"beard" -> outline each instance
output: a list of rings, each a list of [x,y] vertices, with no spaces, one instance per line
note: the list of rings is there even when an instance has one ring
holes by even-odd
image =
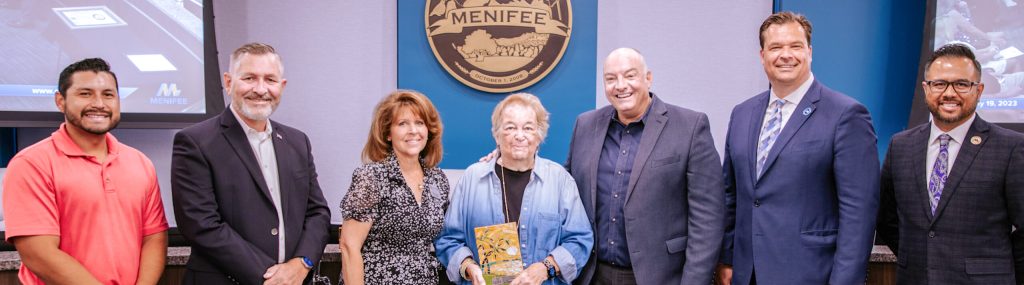
[[[119,118],[115,118],[111,112],[97,109],[85,109],[78,114],[74,114],[68,111],[66,105],[64,111],[66,122],[80,129],[92,134],[99,135],[103,135],[115,128],[119,123]],[[87,113],[94,113],[96,112],[105,113],[110,121],[106,126],[85,126],[82,121],[82,118],[86,116]]]
[[[236,97],[232,97],[232,105],[236,106],[236,111],[239,111],[240,115],[248,119],[256,121],[264,121],[268,120],[270,116],[276,109],[277,103],[273,101],[273,97],[269,94],[265,95],[260,95],[252,93],[248,93],[240,98]],[[268,106],[255,107],[247,104],[246,99],[265,100],[270,100],[271,104]]]
[[[929,111],[932,115],[932,119],[936,121],[944,124],[951,125],[965,121],[968,118],[972,116],[975,112],[975,108],[969,108],[967,102],[963,102],[965,103],[961,103],[961,112],[954,114],[949,114],[941,111],[940,108],[941,103],[935,104],[928,104]]]

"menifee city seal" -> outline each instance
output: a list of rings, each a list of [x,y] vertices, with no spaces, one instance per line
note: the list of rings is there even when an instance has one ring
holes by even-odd
[[[438,62],[455,78],[468,86],[481,91],[497,93],[511,92],[523,89],[541,80],[557,65],[568,45],[572,29],[572,11],[570,0],[428,0],[426,5],[425,22],[427,39]]]

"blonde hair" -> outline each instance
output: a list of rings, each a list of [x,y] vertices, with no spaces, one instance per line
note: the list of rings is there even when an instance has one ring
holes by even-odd
[[[387,140],[390,134],[390,126],[402,108],[407,108],[415,115],[424,120],[428,131],[426,146],[420,153],[420,157],[424,160],[424,167],[435,167],[440,163],[443,153],[441,141],[443,128],[442,122],[436,109],[432,103],[425,95],[413,90],[397,90],[392,92],[378,103],[375,109],[367,141],[362,152],[362,158],[364,162],[377,162],[383,160],[393,151],[391,142]]]

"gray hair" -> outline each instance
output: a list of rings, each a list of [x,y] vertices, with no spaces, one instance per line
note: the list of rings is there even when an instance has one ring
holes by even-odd
[[[532,109],[535,113],[538,126],[538,135],[542,143],[545,139],[549,128],[549,114],[536,96],[528,93],[516,93],[508,96],[500,102],[495,108],[491,117],[492,125],[492,135],[497,142],[499,139],[499,134],[503,111],[511,106],[523,106]]]

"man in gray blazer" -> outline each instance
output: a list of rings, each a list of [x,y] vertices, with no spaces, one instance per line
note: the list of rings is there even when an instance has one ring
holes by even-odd
[[[1021,282],[1022,262],[1021,245],[1024,241],[1020,230],[1024,218],[1024,135],[989,123],[974,113],[985,86],[980,82],[981,72],[980,65],[970,48],[962,44],[948,44],[935,51],[926,64],[923,86],[932,121],[893,135],[881,174],[881,204],[877,227],[879,237],[897,256],[897,284],[1013,284]]]
[[[715,149],[707,116],[702,113],[665,103],[649,91],[653,74],[648,70],[642,55],[630,48],[621,48],[612,52],[605,61],[603,78],[607,98],[611,105],[581,114],[576,121],[566,167],[577,183],[581,198],[595,233],[595,251],[577,280],[579,284],[709,284],[723,234],[724,196],[719,156]]]

